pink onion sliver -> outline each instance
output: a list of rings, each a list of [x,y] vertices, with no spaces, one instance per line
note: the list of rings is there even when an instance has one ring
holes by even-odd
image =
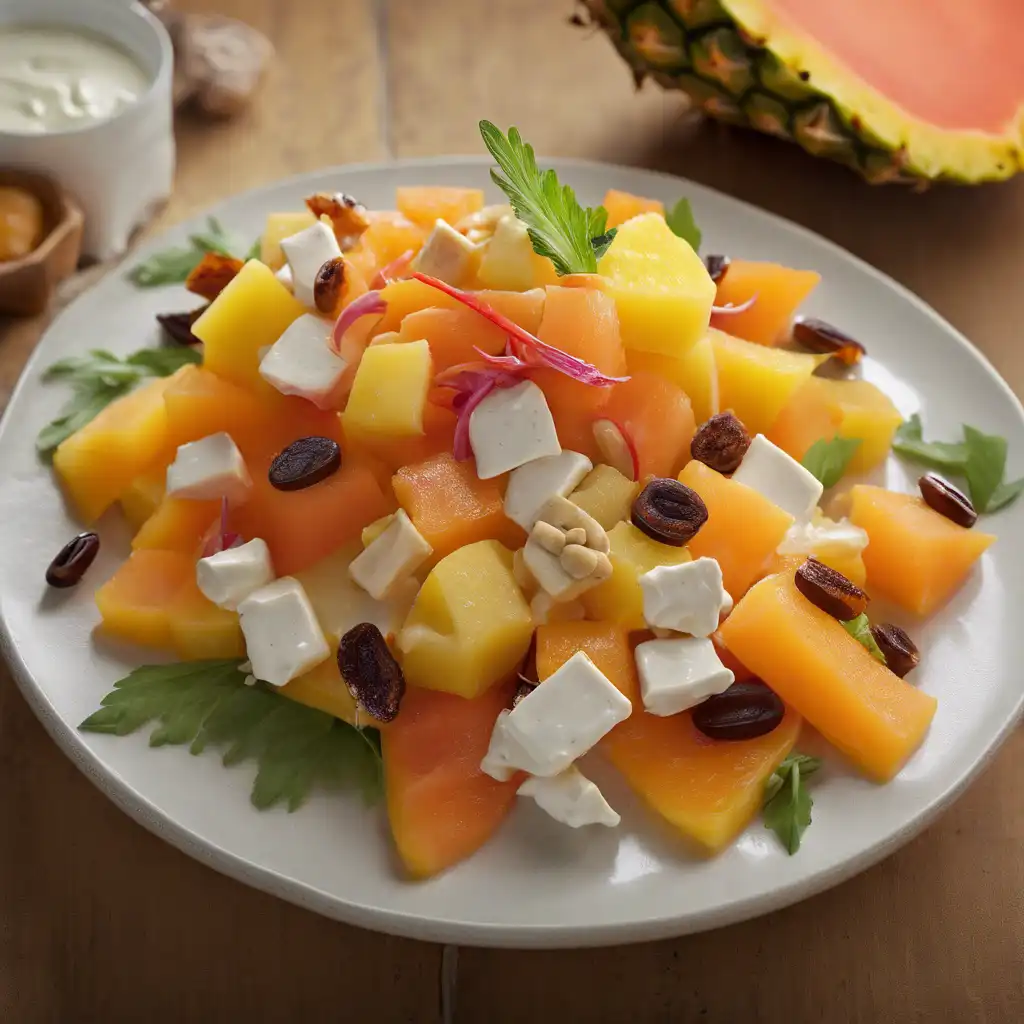
[[[379,291],[369,291],[355,300],[343,310],[335,324],[332,335],[332,345],[335,352],[339,351],[342,339],[349,328],[363,316],[372,315],[377,315],[379,320],[387,311],[387,302],[382,297]]]
[[[494,367],[499,367],[513,371],[520,371],[526,368],[527,364],[517,355],[511,353],[500,356],[489,354],[478,347],[474,345],[474,350],[480,355],[485,362]]]
[[[711,310],[712,315],[732,315],[744,312],[752,307],[758,298],[758,294],[756,293],[744,302],[739,304],[729,304],[722,306],[718,306],[712,305]]]
[[[396,279],[408,268],[415,256],[415,250],[409,249],[379,270],[373,279],[371,286],[374,289],[382,288]]]
[[[471,458],[473,454],[469,436],[470,420],[473,412],[496,386],[493,380],[482,385],[477,389],[469,394],[458,410],[458,418],[454,435],[453,446],[453,454],[457,461],[465,461]]]

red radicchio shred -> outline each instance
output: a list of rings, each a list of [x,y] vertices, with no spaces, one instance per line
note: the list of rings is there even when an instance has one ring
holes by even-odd
[[[368,292],[356,299],[343,310],[335,324],[332,334],[332,346],[335,353],[339,352],[342,340],[345,334],[352,325],[363,316],[376,315],[379,322],[387,311],[387,302],[382,297],[379,291],[373,290]]]
[[[723,306],[712,306],[711,311],[712,315],[732,315],[744,312],[752,307],[758,298],[758,294],[756,293],[744,302],[739,304],[727,304]]]
[[[228,515],[229,511],[228,500],[224,496],[221,503],[221,513],[219,523],[213,525],[204,541],[201,557],[205,558],[231,548],[237,547],[243,543],[243,539],[240,534],[228,528]]]
[[[408,268],[415,256],[415,250],[409,249],[379,270],[372,280],[371,287],[376,290],[381,288],[401,277]]]

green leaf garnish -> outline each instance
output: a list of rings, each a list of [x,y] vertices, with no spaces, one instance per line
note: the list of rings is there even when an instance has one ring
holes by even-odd
[[[140,287],[152,287],[175,283],[183,283],[208,251],[234,257],[242,249],[238,240],[227,232],[216,218],[211,216],[207,221],[206,229],[191,235],[187,246],[170,248],[159,251],[129,271],[128,278]]]
[[[262,237],[258,237],[254,242],[244,257],[246,261],[253,260],[251,259],[261,260],[262,248]]]
[[[597,272],[597,262],[615,236],[615,229],[606,232],[607,213],[604,207],[585,208],[580,205],[571,187],[560,183],[554,170],[539,171],[532,146],[524,142],[517,128],[510,127],[507,138],[492,122],[484,120],[478,125],[485,145],[499,166],[500,172],[491,169],[491,179],[506,195],[516,215],[527,227],[534,251],[552,260],[558,275]]]
[[[892,447],[896,453],[911,460],[937,469],[955,473],[963,473],[967,459],[967,446],[961,443],[925,442],[922,436],[922,426],[919,414],[915,413],[896,430]]]
[[[36,441],[37,451],[42,458],[50,458],[59,444],[93,419],[110,403],[126,394],[145,378],[169,376],[185,365],[201,363],[200,352],[186,346],[169,346],[138,351],[122,360],[106,350],[92,350],[85,355],[67,358],[52,364],[43,374],[43,380],[64,380],[71,386],[73,393],[58,417],[41,430]]]
[[[821,482],[825,489],[832,487],[841,479],[854,455],[863,441],[859,438],[844,438],[837,434],[831,440],[821,439],[814,442],[804,455],[801,464]]]
[[[790,855],[796,853],[800,846],[802,835],[811,822],[812,798],[802,782],[809,776],[818,771],[822,763],[820,759],[794,752],[786,758],[769,778],[765,790],[763,813],[765,826],[773,830]]]
[[[246,686],[240,660],[212,660],[140,667],[114,684],[114,689],[103,698],[100,708],[79,725],[80,730],[125,736],[154,721],[158,723],[150,736],[150,746],[189,744],[191,754],[200,754],[208,745],[223,748],[222,761],[227,766],[252,758],[258,764],[250,800],[260,810],[282,803],[292,812],[302,805],[315,785],[360,789],[368,803],[380,796],[382,776],[379,734],[374,730],[359,730],[326,713],[298,703],[261,684]]]
[[[993,513],[1007,506],[1017,499],[1024,490],[1024,478],[1008,483],[1001,483],[991,497],[985,511],[989,513]]]
[[[695,220],[690,202],[685,197],[678,200],[671,210],[666,212],[666,222],[674,234],[688,242],[695,252],[699,251],[702,238],[702,234]]]
[[[886,665],[884,654],[878,646],[871,631],[870,623],[867,615],[863,613],[855,618],[841,623],[846,630],[879,661]]]
[[[991,500],[1003,480],[1007,455],[1007,440],[1001,436],[985,434],[973,427],[967,425],[963,427],[967,458],[965,472],[972,503],[977,511],[986,513],[989,509]]]

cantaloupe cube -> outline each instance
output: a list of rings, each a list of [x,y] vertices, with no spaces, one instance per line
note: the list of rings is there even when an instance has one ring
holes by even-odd
[[[630,373],[650,373],[658,375],[678,385],[690,398],[695,420],[698,425],[720,412],[718,373],[710,336],[705,336],[683,356],[679,358],[632,350],[627,353],[627,360]]]
[[[606,530],[611,531],[620,521],[629,520],[632,504],[640,488],[639,483],[628,478],[611,466],[599,464],[590,472],[570,495],[568,499],[588,513]]]
[[[701,259],[688,243],[674,234],[659,213],[646,213],[621,224],[611,246],[599,262],[599,272],[609,279],[607,288],[617,304],[623,343],[628,348],[681,357],[705,335],[716,290]]]
[[[812,271],[798,270],[772,263],[733,260],[717,286],[716,305],[739,305],[756,296],[753,306],[740,313],[715,316],[712,324],[733,335],[764,345],[772,346],[787,340],[792,319],[800,304],[820,281],[820,275]]]
[[[605,195],[602,204],[607,212],[607,229],[618,227],[634,217],[647,213],[655,213],[664,217],[665,213],[664,204],[659,200],[650,199],[634,195],[620,190],[610,189]]]
[[[847,632],[840,622],[811,603],[796,588],[792,574],[781,574],[764,578],[737,604],[718,632],[734,654],[868,775],[881,782],[892,778],[921,743],[935,713],[936,699],[897,677]]]
[[[614,728],[601,742],[600,748],[648,806],[705,851],[713,854],[728,845],[750,822],[761,807],[767,778],[793,747],[802,724],[799,716],[789,709],[780,725],[766,736],[740,742],[714,741],[697,731],[688,712],[664,718],[645,713],[638,687],[633,650],[624,628],[603,622],[579,622],[539,626],[536,650],[538,676],[543,681],[578,651],[584,651],[604,674],[633,702],[633,714]]]
[[[409,685],[454,693],[471,699],[510,674],[527,652],[534,629],[529,607],[512,573],[512,553],[498,542],[487,540],[461,547],[443,559],[431,570],[419,592],[398,639],[404,673]]]
[[[744,424],[751,435],[768,432],[785,406],[826,357],[771,348],[725,334],[720,331],[711,331],[710,336],[718,373],[720,406],[724,410],[731,410]]]
[[[645,573],[661,565],[674,565],[689,561],[692,557],[686,548],[666,545],[649,538],[630,522],[621,522],[608,532],[610,547],[609,557],[613,568],[612,576],[584,594],[581,599],[589,617],[620,625],[629,630],[645,629],[647,625],[643,615],[643,599],[639,579]]]
[[[119,503],[126,520],[136,531],[152,516],[163,499],[165,490],[166,468],[161,466],[157,469],[149,471],[136,478],[120,496]]]
[[[268,215],[265,228],[261,240],[260,260],[274,271],[281,268],[286,261],[281,245],[282,240],[300,232],[313,225],[317,218],[310,210],[301,210],[272,213]]]
[[[859,485],[852,489],[851,522],[868,532],[869,542],[863,554],[869,588],[919,615],[929,615],[941,605],[963,584],[976,561],[996,539],[993,535],[959,526],[927,506],[920,497],[892,492],[878,487]]]
[[[164,392],[164,401],[167,414],[169,442],[175,447],[220,432],[227,432],[239,443],[259,433],[274,410],[280,408],[283,414],[286,407],[284,396],[259,395],[202,367],[189,365]]]
[[[171,644],[176,654],[183,660],[220,659],[242,657],[245,653],[245,643],[237,613],[220,608],[205,597],[198,588],[193,567],[192,575],[175,598],[170,616]],[[194,567],[194,559],[189,561]]]
[[[308,672],[293,679],[277,691],[283,696],[305,705],[325,712],[350,724],[378,728],[386,727],[387,723],[379,722],[364,712],[359,712],[355,701],[341,675],[337,659],[336,643],[332,649],[332,655]]]
[[[679,480],[692,489],[703,499],[708,511],[708,519],[687,546],[693,558],[710,557],[717,559],[722,569],[724,587],[736,601],[760,577],[766,565],[794,521],[793,517],[755,490],[722,475],[693,459],[678,476]]]
[[[204,367],[222,377],[261,393],[273,393],[273,388],[259,376],[260,350],[274,344],[289,325],[307,310],[276,278],[272,270],[260,261],[250,260],[192,326],[192,331],[204,344]]]
[[[132,541],[133,550],[151,549],[173,551],[197,557],[205,534],[218,522],[221,512],[221,502],[214,500],[195,500],[165,497],[154,512],[139,529]]]
[[[413,223],[396,211],[368,211],[365,215],[370,224],[360,237],[355,247],[346,253],[351,262],[362,274],[368,283],[372,281],[375,274],[409,251],[416,255],[427,237],[427,231],[422,227]]]
[[[463,218],[484,208],[484,193],[480,189],[438,186],[399,187],[396,191],[397,206],[400,212],[411,221],[428,230],[432,228],[437,219],[442,219],[454,226]]]
[[[411,342],[371,346],[365,351],[357,369],[342,420],[346,435],[357,438],[362,436],[411,437],[424,435],[424,413],[433,375],[433,368],[429,344],[425,339]]]
[[[820,553],[812,552],[813,556],[823,563],[839,572],[856,585],[863,589],[867,582],[867,573],[862,554],[842,553],[838,551],[826,549]],[[807,555],[780,555],[776,553],[770,556],[762,571],[762,576],[783,572],[793,572],[806,561]]]

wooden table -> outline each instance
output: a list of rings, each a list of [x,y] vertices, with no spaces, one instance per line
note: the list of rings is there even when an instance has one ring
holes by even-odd
[[[570,0],[431,0],[191,0],[190,6],[238,14],[268,32],[279,48],[279,61],[257,107],[233,122],[214,126],[182,118],[177,191],[162,221],[172,222],[240,189],[332,163],[481,150],[474,125],[483,115],[502,125],[517,123],[541,152],[594,158],[678,172],[796,220],[835,240],[922,295],[981,348],[1019,392],[1024,385],[1024,348],[1018,341],[1024,314],[1024,180],[975,190],[938,189],[923,195],[867,187],[841,170],[771,140],[686,120],[678,102],[651,86],[638,96],[606,41],[569,28]],[[330,922],[217,875],[143,831],[94,790],[46,736],[5,673],[0,669],[0,1018],[12,1024],[143,1021],[441,1021],[442,948],[373,934]],[[1024,798],[1021,794],[1024,737],[1018,729],[984,775],[940,821],[904,850],[851,882],[787,911],[711,934],[648,945],[578,952],[459,951],[454,1019],[462,1024],[531,1021],[955,1022],[1024,1020]],[[0,406],[46,323],[0,324]]]

